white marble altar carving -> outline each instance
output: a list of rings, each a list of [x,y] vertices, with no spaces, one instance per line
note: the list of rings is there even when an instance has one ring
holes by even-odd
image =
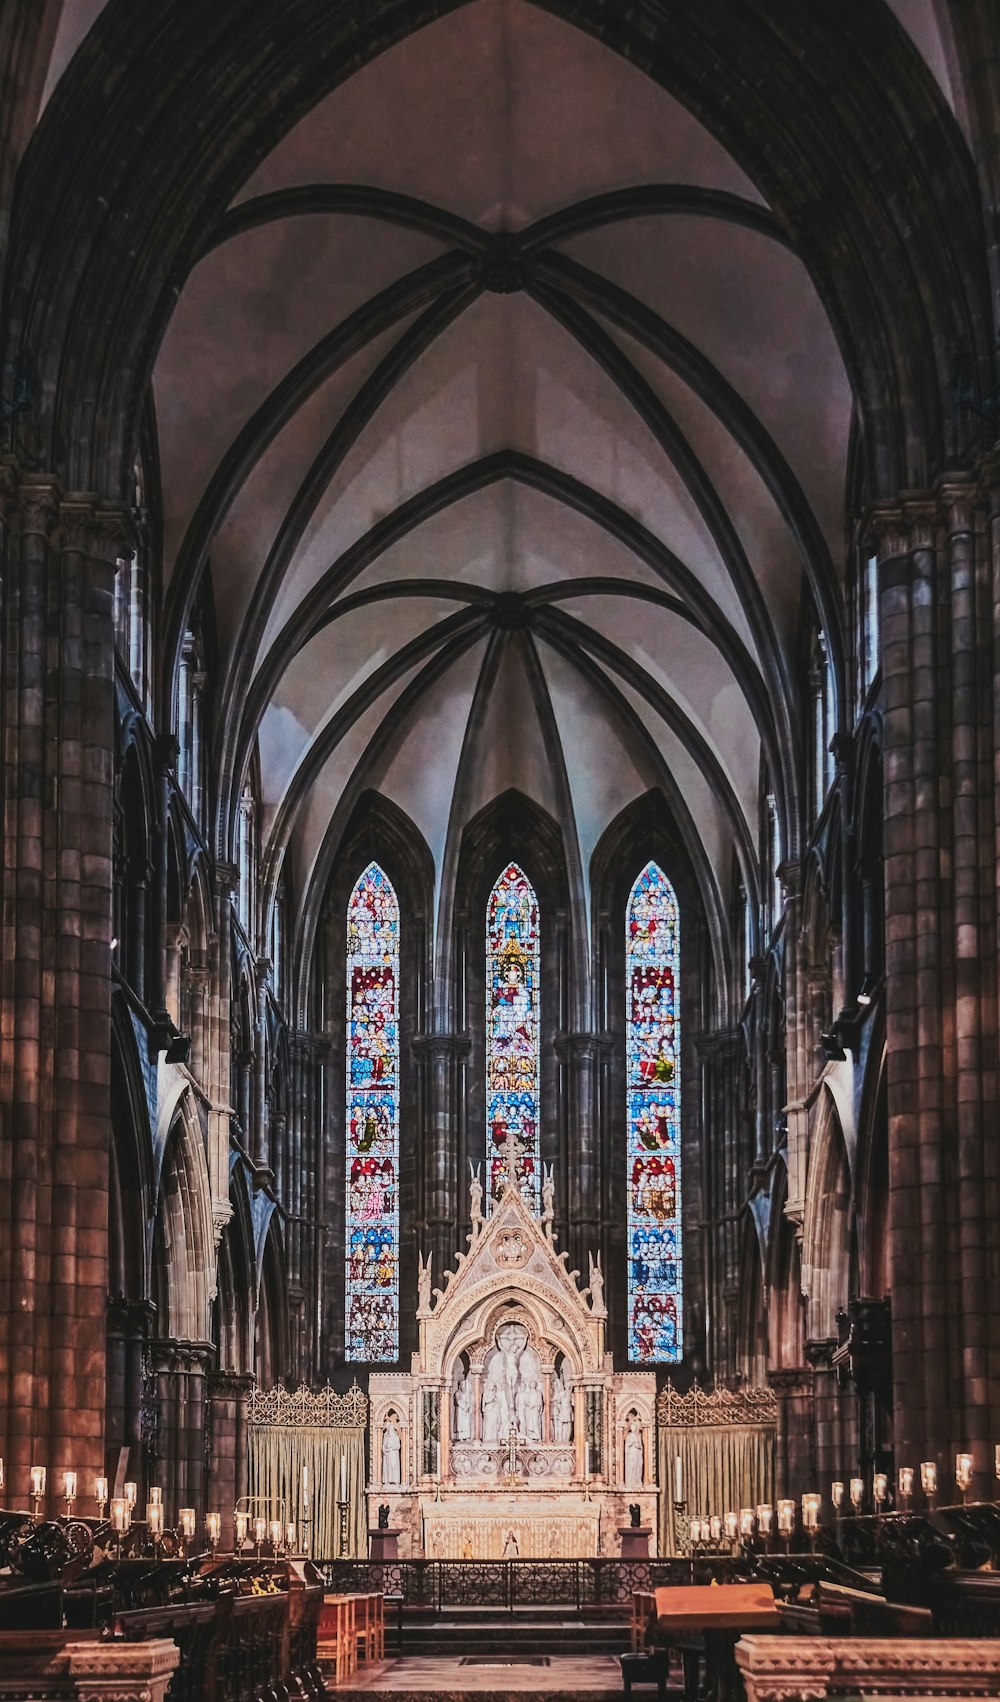
[[[604,1344],[606,1311],[600,1262],[591,1258],[587,1289],[558,1250],[549,1212],[536,1219],[515,1185],[506,1186],[489,1219],[481,1216],[481,1185],[473,1172],[470,1193],[472,1232],[440,1289],[430,1290],[430,1268],[422,1259],[417,1312],[420,1344],[409,1371],[371,1374],[372,1480],[368,1489],[372,1521],[380,1501],[388,1499],[402,1554],[499,1559],[507,1532],[515,1530],[521,1558],[618,1552],[618,1527],[628,1523],[627,1502],[639,1499],[644,1523],[656,1527],[656,1486],[653,1480],[655,1375],[649,1372],[615,1372]],[[386,1476],[385,1433],[391,1421],[402,1443],[398,1482]],[[597,1433],[587,1437],[588,1411],[599,1414]]]

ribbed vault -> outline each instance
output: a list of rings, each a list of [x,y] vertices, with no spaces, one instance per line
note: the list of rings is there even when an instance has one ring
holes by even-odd
[[[151,379],[163,497],[164,591],[160,716],[169,725],[183,636],[208,578],[218,644],[212,837],[219,856],[233,857],[242,778],[259,755],[266,904],[283,869],[298,892],[300,985],[342,835],[362,794],[377,790],[417,826],[435,860],[438,941],[443,949],[463,828],[496,796],[522,792],[559,822],[582,941],[588,938],[590,857],[610,822],[653,787],[668,797],[700,884],[720,971],[733,862],[757,911],[761,765],[776,803],[781,855],[794,855],[802,816],[802,631],[812,622],[826,635],[835,701],[844,701],[845,492],[852,429],[858,430],[871,495],[925,482],[957,442],[948,378],[959,355],[987,375],[985,280],[973,259],[980,213],[962,136],[930,72],[886,6],[863,0],[819,10],[791,0],[382,1],[287,0],[280,14],[254,0],[150,8],[109,0],[57,88],[27,160],[12,235],[21,293],[6,306],[7,349],[28,351],[39,374],[39,407],[24,429],[36,453],[73,487],[110,488],[131,459],[135,422]],[[71,112],[81,115],[78,157],[61,157]],[[121,135],[145,136],[146,180]]]

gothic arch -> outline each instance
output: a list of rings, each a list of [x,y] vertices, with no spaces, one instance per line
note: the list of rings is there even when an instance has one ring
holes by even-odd
[[[153,1244],[154,1250],[153,1290],[158,1309],[159,1336],[187,1342],[205,1343],[210,1339],[210,1294],[215,1285],[215,1264],[210,1183],[200,1119],[189,1087],[183,1081],[166,1102],[160,1121],[165,1130],[158,1180]]]
[[[823,1089],[810,1143],[802,1244],[802,1289],[808,1300],[808,1335],[814,1339],[830,1339],[837,1335],[837,1311],[845,1310],[851,1293],[852,1246],[854,1239],[854,1215],[853,1192],[848,1153],[833,1095]]]

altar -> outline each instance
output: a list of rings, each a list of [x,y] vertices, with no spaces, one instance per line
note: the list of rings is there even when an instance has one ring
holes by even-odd
[[[402,1557],[445,1559],[559,1558],[620,1553],[620,1527],[628,1525],[630,1508],[637,1505],[642,1526],[658,1529],[655,1471],[655,1373],[615,1371],[605,1348],[606,1311],[600,1263],[591,1257],[587,1287],[555,1245],[551,1173],[545,1181],[542,1216],[537,1218],[510,1177],[489,1219],[482,1215],[482,1186],[477,1174],[471,1178],[471,1235],[438,1289],[421,1259],[418,1297],[419,1347],[409,1372],[373,1373],[370,1378],[369,1523],[374,1528],[379,1507],[387,1505]]]

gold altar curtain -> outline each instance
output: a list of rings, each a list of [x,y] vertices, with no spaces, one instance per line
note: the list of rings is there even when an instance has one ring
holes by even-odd
[[[777,1403],[773,1389],[743,1386],[733,1391],[722,1387],[706,1393],[696,1380],[684,1394],[668,1383],[657,1396],[657,1459],[660,1494],[660,1553],[667,1556],[689,1552],[690,1520],[772,1503],[774,1494]],[[680,1459],[684,1512],[678,1517],[674,1511],[678,1455]]]
[[[308,1471],[309,1517],[306,1552],[319,1559],[340,1558],[337,1503],[340,1496],[342,1461],[346,1459],[346,1498],[348,1505],[347,1558],[365,1558],[368,1552],[367,1509],[365,1490],[365,1429],[361,1426],[324,1427],[250,1424],[248,1474],[251,1515],[257,1512],[258,1498],[261,1516],[298,1522],[300,1529],[303,1517],[303,1467]]]

